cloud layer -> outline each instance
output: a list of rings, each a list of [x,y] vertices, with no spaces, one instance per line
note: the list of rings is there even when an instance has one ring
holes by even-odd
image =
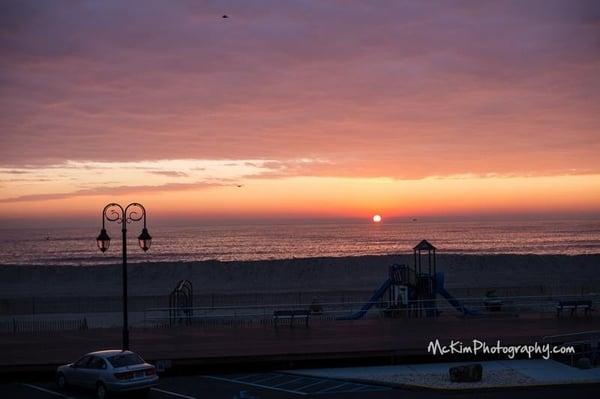
[[[285,163],[300,159],[323,160],[315,166],[286,168],[285,174],[411,178],[438,175],[503,173],[510,174],[594,173],[600,171],[600,3],[592,1],[411,2],[387,1],[370,2],[302,1],[204,2],[122,1],[76,2],[3,1],[0,6],[0,167],[15,168],[60,164],[69,160],[113,162],[173,159],[262,159]]]

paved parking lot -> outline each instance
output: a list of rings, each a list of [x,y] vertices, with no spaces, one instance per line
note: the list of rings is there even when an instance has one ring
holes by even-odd
[[[340,380],[298,376],[275,372],[248,374],[200,375],[162,378],[158,387],[152,389],[147,399],[257,399],[324,398],[339,399],[343,398],[390,399],[394,398],[411,399],[464,398],[498,399],[509,397],[517,399],[528,398],[562,399],[566,397],[589,398],[597,399],[600,388],[596,386],[583,386],[541,387],[506,391],[466,392],[447,393],[449,392],[423,391],[383,387],[375,385],[351,383]],[[94,397],[93,392],[74,389],[60,391],[52,381],[0,384],[0,399],[90,399]]]
[[[310,377],[281,373],[272,372],[268,373],[240,374],[216,376],[205,376],[207,378],[244,385],[300,395],[311,395],[315,396],[325,394],[358,393],[371,392],[388,391],[392,388],[375,385],[360,384],[333,379]]]
[[[158,387],[152,389],[147,398],[152,399],[199,399],[203,398],[252,399],[319,397],[326,395],[331,398],[343,398],[347,397],[356,398],[370,397],[377,398],[389,398],[393,396],[379,396],[378,393],[392,392],[391,388],[373,385],[350,383],[344,381],[331,379],[299,376],[275,372],[268,373],[208,375],[162,378]],[[90,399],[94,397],[94,392],[77,389],[59,390],[52,381],[39,382],[15,383],[0,386],[0,398],[9,398],[54,399],[58,398],[71,399]],[[373,396],[364,394],[375,394]]]

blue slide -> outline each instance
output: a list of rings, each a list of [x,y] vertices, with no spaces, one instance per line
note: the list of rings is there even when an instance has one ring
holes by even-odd
[[[437,293],[444,297],[456,310],[465,315],[476,315],[480,313],[470,310],[462,304],[447,291],[444,287],[444,273],[436,273],[436,289]]]
[[[392,283],[392,280],[388,278],[373,294],[369,301],[363,305],[363,307],[358,311],[348,316],[343,316],[336,319],[338,320],[356,320],[362,318],[374,304],[378,302],[379,300],[385,293]]]

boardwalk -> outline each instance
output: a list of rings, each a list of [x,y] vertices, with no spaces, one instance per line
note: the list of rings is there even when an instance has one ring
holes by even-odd
[[[494,320],[457,318],[433,320],[426,319],[408,320],[379,319],[312,323],[309,327],[219,327],[201,328],[195,327],[164,329],[132,329],[131,334],[131,348],[149,360],[170,359],[176,364],[217,364],[221,363],[344,358],[355,358],[365,356],[392,356],[425,355],[429,341],[437,339],[444,340],[456,339],[465,342],[477,339],[493,344],[499,339],[506,345],[531,343],[545,336],[591,330],[600,330],[600,318],[515,318]],[[99,349],[120,347],[120,329],[98,329],[79,332],[55,333],[51,335],[29,334],[1,334],[0,339],[0,369],[7,370],[15,366],[52,365],[72,361],[83,353]]]

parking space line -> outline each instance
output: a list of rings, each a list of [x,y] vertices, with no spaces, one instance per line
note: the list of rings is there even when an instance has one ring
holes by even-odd
[[[251,381],[254,383],[258,383],[262,384],[268,381],[273,380],[279,378],[281,378],[281,375],[267,375],[266,378],[260,378],[257,380]]]
[[[326,380],[321,380],[305,385],[304,385],[298,388],[298,389],[305,390],[305,389],[310,387],[315,386],[322,383],[326,383]],[[314,381],[314,378],[312,378],[310,379]]]
[[[368,385],[356,384],[357,386],[354,388],[349,390],[345,390],[345,392],[367,392],[386,391],[391,389],[389,387],[381,386],[372,386]]]
[[[254,373],[250,374],[243,374],[237,377],[236,378],[243,381],[249,379],[251,380],[252,379],[256,377],[259,377],[264,376],[264,373]]]
[[[392,388],[384,386],[369,386],[369,390],[367,390],[371,392],[376,391],[388,391],[392,389]],[[363,391],[367,391],[364,389],[363,387]]]
[[[352,383],[350,383],[345,382],[338,385],[333,386],[323,390],[321,390],[315,393],[316,394],[324,393],[329,392],[334,392],[335,390],[340,388],[344,386],[351,385],[356,385]],[[341,390],[340,392],[342,392]]]
[[[301,395],[307,395],[307,393],[303,392],[270,386],[253,383],[232,379],[220,377],[206,375],[202,377],[211,379],[235,383],[239,384],[252,386],[260,388],[275,390],[294,394]]]
[[[44,388],[34,385],[22,383],[21,385],[50,394],[56,396],[69,399],[75,399],[71,397],[58,392],[54,391]]]
[[[357,385],[353,388],[351,389],[347,389],[343,391],[345,392],[360,392],[360,391],[365,389],[365,386],[363,385]],[[371,391],[371,389],[368,390]],[[366,387],[369,388],[371,387]]]
[[[169,391],[157,388],[151,388],[151,390],[166,394],[182,398],[187,399],[197,399],[197,398],[190,396]]]
[[[277,387],[285,385],[292,384],[296,382],[305,378],[306,377],[300,377],[293,379],[293,380],[278,384],[273,387]]]

